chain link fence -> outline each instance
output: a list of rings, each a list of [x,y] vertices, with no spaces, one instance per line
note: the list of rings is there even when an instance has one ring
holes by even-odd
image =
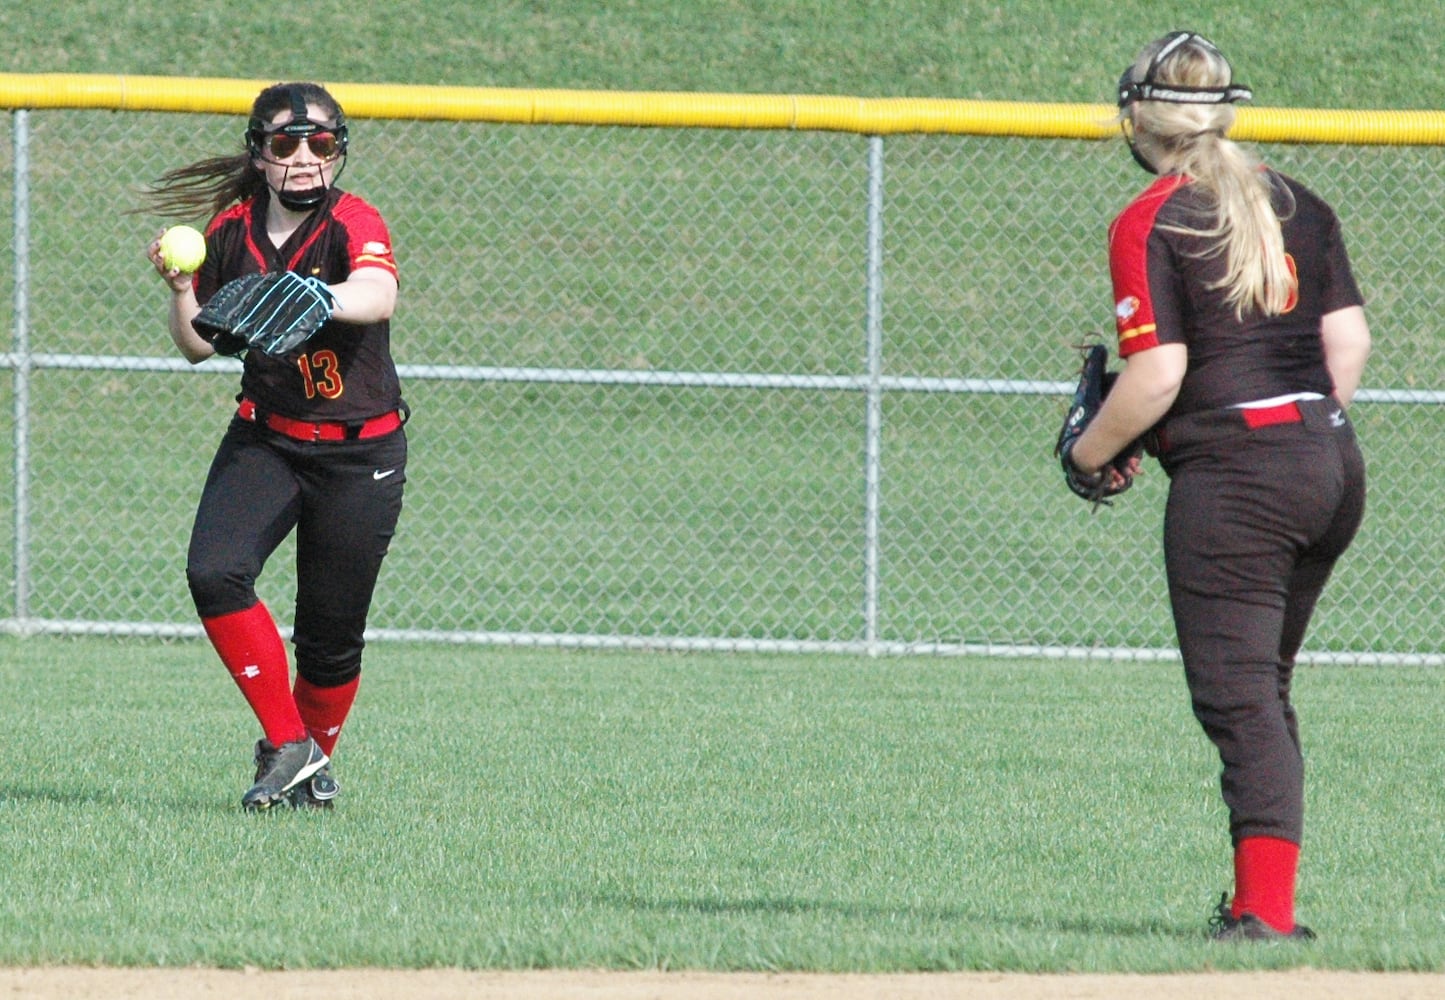
[[[407,504],[370,619],[374,638],[578,645],[1148,657],[1173,655],[1159,539],[1166,479],[1156,466],[1116,506],[1094,513],[1065,492],[1051,450],[1083,336],[1113,336],[1104,229],[1146,180],[1117,143],[1056,139],[733,129],[542,126],[354,118],[351,156],[340,184],[377,204],[391,225],[403,282],[392,342],[413,416]],[[7,249],[0,317],[12,340],[0,393],[0,467],[14,473],[0,500],[7,631],[196,635],[183,575],[187,535],[206,467],[234,404],[239,365],[215,359],[193,369],[175,356],[165,331],[165,293],[142,252],[162,224],[205,221],[133,216],[142,186],[169,168],[240,146],[236,116],[39,109],[5,119],[0,237]],[[1372,476],[1366,526],[1324,599],[1306,652],[1319,659],[1432,661],[1445,636],[1431,577],[1445,559],[1445,538],[1433,517],[1445,368],[1439,325],[1442,152],[1434,147],[1265,145],[1262,153],[1330,198],[1340,210],[1378,344],[1355,413]],[[259,581],[263,598],[287,621],[293,597],[289,542]]]

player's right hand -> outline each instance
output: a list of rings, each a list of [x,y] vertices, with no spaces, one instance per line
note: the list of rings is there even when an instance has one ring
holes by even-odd
[[[146,255],[157,272],[166,283],[174,295],[180,295],[192,289],[194,275],[174,268],[167,268],[160,249],[160,240],[166,229],[160,229],[146,247]]]

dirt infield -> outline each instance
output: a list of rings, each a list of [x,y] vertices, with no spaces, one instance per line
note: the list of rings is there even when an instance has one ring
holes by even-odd
[[[0,996],[8,1000],[56,1000],[85,997],[130,998],[137,1000],[316,1000],[390,1000],[399,997],[457,1000],[732,1000],[1059,1000],[1213,1000],[1226,995],[1262,1000],[1435,1000],[1445,995],[1445,975],[1393,973],[1340,973],[1311,970],[1193,975],[1036,975],[988,973],[861,975],[572,971],[474,972],[455,970],[371,970],[268,972],[250,970],[34,968],[0,970]]]

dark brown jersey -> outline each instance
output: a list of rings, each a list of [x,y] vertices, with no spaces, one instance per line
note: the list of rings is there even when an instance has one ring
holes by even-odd
[[[360,268],[379,267],[397,274],[389,232],[378,210],[357,196],[333,188],[319,208],[278,248],[271,243],[266,228],[267,193],[238,203],[217,215],[207,227],[207,257],[194,281],[198,301],[204,304],[221,284],[248,273],[289,270],[336,285]],[[294,352],[275,358],[253,350],[245,355],[240,393],[263,411],[301,420],[320,422],[355,422],[402,408],[399,381],[390,350],[389,320],[360,325],[332,321]]]
[[[1209,228],[1216,215],[1196,186],[1180,174],[1161,177],[1120,213],[1109,229],[1109,246],[1120,356],[1125,357],[1161,344],[1182,343],[1189,349],[1186,374],[1170,415],[1174,416],[1297,393],[1331,394],[1334,386],[1325,364],[1320,318],[1327,313],[1364,302],[1354,279],[1336,216],[1328,204],[1292,178],[1270,171],[1276,211],[1281,219],[1287,261],[1298,280],[1298,290],[1283,313],[1272,317],[1249,308],[1238,316],[1219,285],[1225,274],[1225,262],[1209,239],[1177,230]]]

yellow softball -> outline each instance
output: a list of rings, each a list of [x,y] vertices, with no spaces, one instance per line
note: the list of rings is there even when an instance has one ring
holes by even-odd
[[[200,267],[206,256],[205,237],[195,228],[185,225],[177,225],[166,230],[160,240],[159,247],[163,262],[168,271],[173,269],[183,273],[192,273]]]

